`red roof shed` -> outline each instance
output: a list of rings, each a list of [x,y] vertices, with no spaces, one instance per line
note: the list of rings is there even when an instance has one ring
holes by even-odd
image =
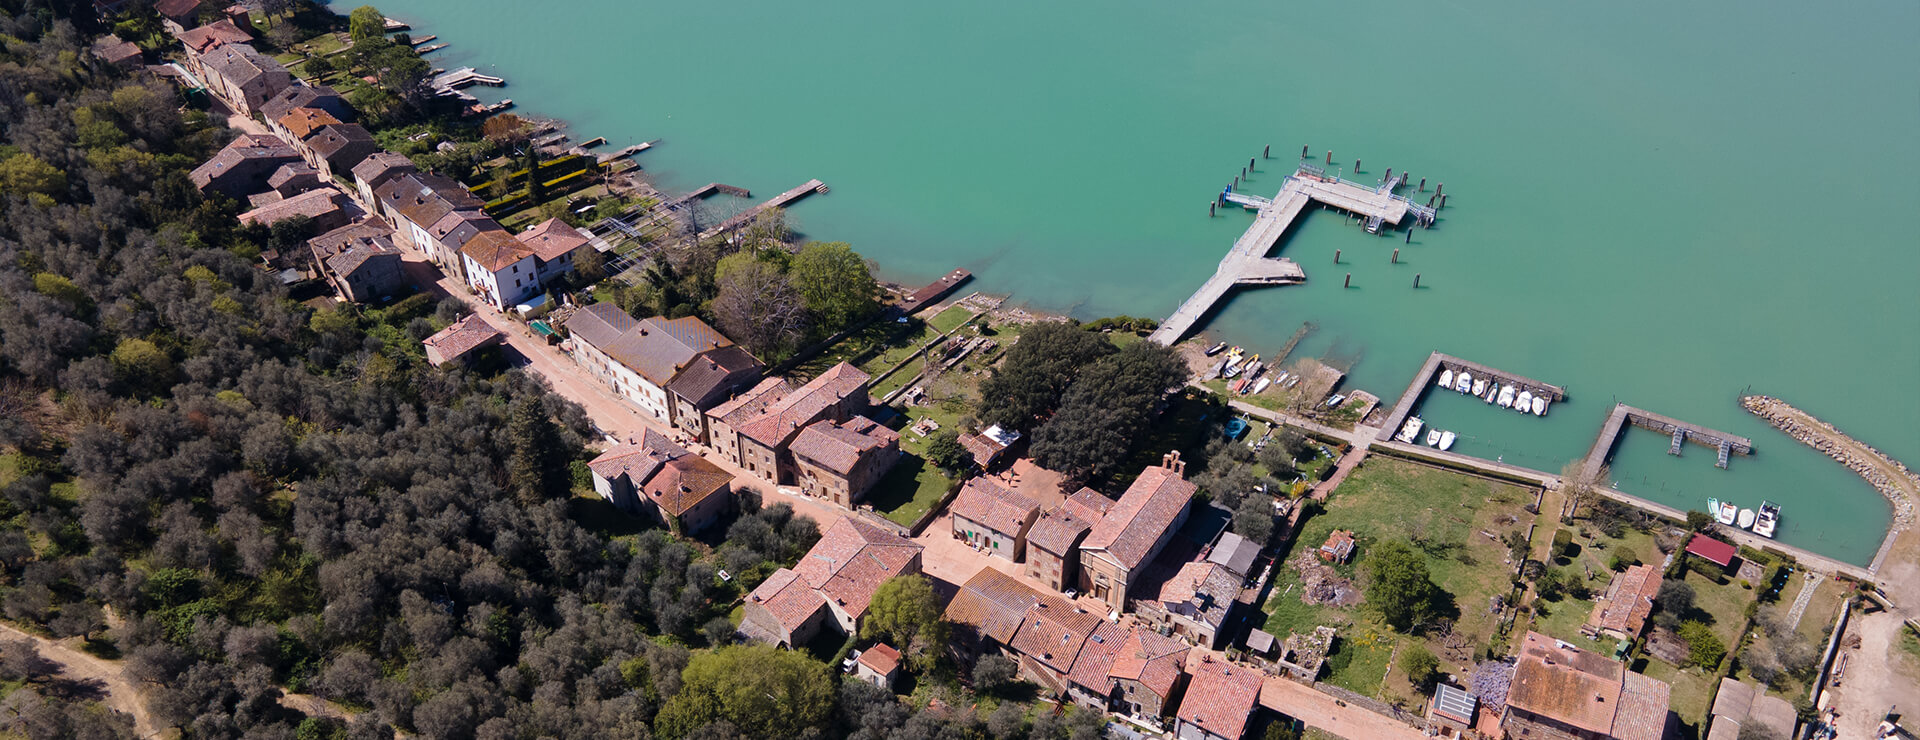
[[[1738,551],[1734,545],[1702,535],[1695,535],[1690,541],[1686,548],[1686,552],[1703,558],[1724,567],[1729,566]]]

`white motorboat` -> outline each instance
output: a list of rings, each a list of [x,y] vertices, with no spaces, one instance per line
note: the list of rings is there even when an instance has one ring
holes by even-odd
[[[1501,390],[1497,400],[1498,405],[1504,408],[1512,408],[1515,391],[1515,386],[1508,385]]]
[[[1540,406],[1537,413],[1543,417],[1547,409],[1550,405],[1550,401],[1543,399],[1540,402]]]
[[[1743,529],[1751,528],[1755,521],[1756,517],[1756,512],[1751,509],[1741,509],[1738,513],[1737,526]]]
[[[1528,413],[1530,410],[1532,395],[1530,391],[1522,390],[1514,402],[1513,407],[1522,413]]]
[[[1438,448],[1443,451],[1449,450],[1456,440],[1456,436],[1454,432],[1450,431],[1443,432],[1439,442]]]
[[[1755,534],[1769,538],[1773,537],[1778,523],[1779,505],[1763,500],[1756,519],[1751,529]]]
[[[1273,381],[1273,378],[1267,377],[1258,380],[1250,394],[1256,395],[1267,389]]]
[[[1424,424],[1423,420],[1418,417],[1410,417],[1405,423],[1397,438],[1404,443],[1413,444]]]
[[[1454,372],[1449,369],[1443,369],[1439,377],[1437,385],[1442,388],[1451,388],[1453,384]]]
[[[1336,394],[1330,397],[1329,397],[1325,405],[1329,408],[1338,407],[1346,398],[1346,396],[1341,394]]]
[[[1464,393],[1470,390],[1472,376],[1463,370],[1457,377],[1454,389],[1459,392]]]
[[[1720,502],[1715,499],[1709,498],[1709,505],[1716,520],[1721,524],[1730,526],[1734,524],[1737,518],[1738,507],[1730,502]]]
[[[1219,354],[1228,348],[1228,344],[1225,342],[1221,342],[1204,351],[1206,356],[1211,357]]]
[[[1472,393],[1475,397],[1485,397],[1488,384],[1487,379],[1481,378],[1474,381]]]
[[[1437,446],[1442,433],[1438,428],[1430,428],[1427,432],[1425,439],[1425,443],[1429,446]]]
[[[1544,395],[1533,397],[1531,404],[1531,409],[1535,416],[1544,416],[1547,401]]]

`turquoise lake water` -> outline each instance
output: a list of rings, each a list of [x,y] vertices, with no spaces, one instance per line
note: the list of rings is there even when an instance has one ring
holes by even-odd
[[[1654,432],[1627,434],[1613,463],[1621,489],[1686,509],[1717,495],[1753,508],[1763,497],[1785,505],[1780,540],[1857,563],[1870,559],[1889,520],[1885,500],[1850,473],[1738,409],[1742,391],[1776,394],[1912,465],[1919,462],[1920,241],[1913,218],[1920,165],[1919,3],[1877,0],[1836,5],[1778,2],[1470,3],[1369,0],[1347,3],[974,2],[969,4],[583,1],[388,0],[380,8],[453,46],[430,57],[438,67],[475,66],[504,76],[521,112],[567,119],[579,139],[603,135],[614,145],[662,139],[640,162],[669,191],[721,180],[767,197],[814,177],[833,188],[791,209],[790,221],[810,238],[844,240],[879,262],[886,277],[917,285],[959,266],[976,272],[975,288],[1084,318],[1116,314],[1164,316],[1204,280],[1252,216],[1227,209],[1210,220],[1205,205],[1266,144],[1274,150],[1243,189],[1270,196],[1305,144],[1352,179],[1373,182],[1389,167],[1445,184],[1449,200],[1435,229],[1374,238],[1329,212],[1305,218],[1278,250],[1308,271],[1307,285],[1242,291],[1208,324],[1208,333],[1270,354],[1305,321],[1317,327],[1297,351],[1352,366],[1348,385],[1395,399],[1429,351],[1438,350],[1567,387],[1570,397],[1542,420],[1435,393],[1421,413],[1463,437],[1456,450],[1551,471],[1584,454],[1615,400],[1754,439],[1757,454],[1716,470],[1711,450],[1692,445],[1677,459]]]

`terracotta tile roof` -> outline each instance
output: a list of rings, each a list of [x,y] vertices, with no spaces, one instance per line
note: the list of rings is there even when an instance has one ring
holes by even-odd
[[[887,579],[913,571],[923,548],[892,531],[853,517],[843,517],[830,526],[815,545],[794,568],[806,581],[856,619],[865,612],[875,591]]]
[[[268,181],[269,186],[277,189],[297,181],[308,180],[317,186],[318,182],[318,170],[311,165],[303,161],[286,163],[276,169]]]
[[[326,260],[327,267],[334,274],[344,278],[350,276],[369,261],[377,259],[387,259],[400,260],[402,253],[383,237],[379,237],[355,244]]]
[[[1241,738],[1258,699],[1263,682],[1262,672],[1215,658],[1190,661],[1187,669],[1192,678],[1177,715],[1180,720],[1197,726],[1212,734],[1232,738]]]
[[[587,246],[588,236],[557,218],[551,218],[519,234],[518,238],[529,246],[537,257],[544,261],[552,261],[579,248]]]
[[[423,229],[432,225],[449,212],[457,210],[478,210],[485,204],[457,182],[440,175],[416,172],[392,179],[376,190],[376,196],[383,206]]]
[[[457,250],[462,248],[477,235],[484,232],[505,232],[505,229],[490,216],[479,210],[456,210],[447,213],[427,228],[429,236],[446,248]]]
[[[1670,703],[1670,685],[1638,673],[1626,672],[1612,724],[1611,735],[1620,740],[1659,740],[1663,737]],[[1787,709],[1785,731],[1790,731],[1792,724],[1791,707]],[[1786,706],[1785,702],[1773,698],[1781,706]]]
[[[1043,596],[1038,602],[1027,610],[1010,647],[1062,675],[1070,671],[1084,645],[1102,620],[1098,615],[1077,609],[1069,602],[1050,596]]]
[[[482,269],[495,273],[508,269],[515,264],[531,256],[531,249],[504,231],[484,231],[477,233],[460,247],[460,253],[477,263]]]
[[[1128,569],[1138,568],[1148,556],[1161,535],[1171,528],[1197,489],[1177,473],[1163,467],[1148,467],[1129,487],[1118,503],[1091,531],[1082,547],[1088,550],[1105,550]]]
[[[347,122],[354,120],[352,108],[338,92],[329,86],[296,84],[281,91],[258,107],[265,120],[278,121],[297,108],[318,109],[328,113],[340,121]]]
[[[1724,567],[1729,566],[1737,553],[1737,549],[1731,544],[1712,538],[1696,534],[1690,539],[1685,552],[1699,556]]]
[[[384,174],[391,172],[412,172],[417,169],[410,159],[397,153],[385,151],[381,151],[373,154],[352,168],[351,172],[354,179],[367,182],[376,186],[383,182],[375,182]]]
[[[236,25],[230,19],[224,19],[188,30],[177,35],[186,48],[195,53],[203,53],[226,44],[251,42],[252,38],[250,34]]]
[[[710,412],[710,416],[736,428],[744,422],[761,414],[770,405],[786,395],[791,390],[785,380],[780,378],[765,378],[752,388],[717,406]]]
[[[898,651],[885,643],[877,643],[861,652],[859,663],[883,676],[892,674],[898,667],[901,657]]]
[[[849,475],[862,461],[876,452],[897,444],[899,434],[864,417],[855,417],[842,424],[823,419],[805,427],[789,447],[793,454],[841,475]]]
[[[1019,627],[1026,611],[1041,600],[1041,594],[1015,578],[991,567],[984,567],[965,583],[947,606],[944,617],[950,622],[971,627],[979,634],[1003,645],[1010,644]]]
[[[347,250],[356,245],[380,240],[390,244],[391,229],[378,219],[367,219],[355,223],[333,229],[307,240],[308,244],[313,251],[316,259],[324,261]]]
[[[1191,562],[1184,565],[1177,574],[1162,584],[1158,601],[1167,604],[1187,604],[1196,611],[1193,617],[1216,628],[1223,623],[1237,596],[1242,578],[1225,567],[1211,562]]]
[[[768,406],[762,414],[735,427],[740,433],[769,447],[779,448],[799,432],[800,428],[819,418],[823,412],[857,393],[863,393],[870,376],[845,362],[841,362],[793,392]]]
[[[622,444],[609,449],[588,463],[590,470],[598,476],[611,480],[626,475],[636,487],[645,482],[669,460],[689,455],[688,451],[652,429],[646,429],[638,443]]]
[[[230,172],[240,163],[252,160],[269,161],[276,165],[301,161],[298,152],[277,136],[242,134],[206,162],[193,170],[189,176],[197,187],[205,188],[215,179]]]
[[[635,321],[616,306],[602,303],[590,305],[567,321],[566,326],[575,338],[590,344],[657,386],[666,387],[703,353],[732,346],[731,341],[695,317],[667,320],[656,317]],[[517,241],[523,253],[530,254],[530,250]]]
[[[643,489],[647,496],[669,514],[680,516],[713,496],[724,495],[734,476],[704,458],[688,453],[682,448],[681,454],[670,459],[661,470],[646,482]]]
[[[318,189],[305,192],[240,214],[237,218],[240,223],[249,225],[256,224],[270,225],[285,219],[300,216],[316,218],[342,210],[338,192],[330,189]]]
[[[1521,709],[1585,730],[1605,735],[1611,731],[1623,681],[1623,668],[1619,663],[1530,631],[1524,637],[1507,702],[1508,707]]]
[[[749,601],[761,605],[780,623],[784,631],[789,635],[827,603],[825,599],[794,571],[783,568],[776,571],[750,594]]]
[[[1605,597],[1595,605],[1588,624],[1598,629],[1611,630],[1636,635],[1641,631],[1650,613],[1662,581],[1659,570],[1650,565],[1633,565],[1612,579]]]
[[[1044,550],[1056,556],[1065,556],[1092,527],[1092,522],[1074,516],[1065,506],[1055,506],[1041,513],[1027,533],[1028,546]]]
[[[975,477],[967,481],[951,506],[951,513],[1004,534],[1018,536],[1038,509],[1037,503],[1000,485],[991,478]]]
[[[357,146],[369,152],[377,150],[377,145],[368,131],[358,124],[346,123],[336,123],[326,125],[316,130],[314,134],[305,139],[307,145],[322,157],[331,160],[335,155],[353,148]]]
[[[762,364],[743,348],[733,345],[703,353],[667,385],[667,390],[698,405],[718,400],[721,395],[757,376]]]
[[[1164,700],[1170,696],[1178,681],[1185,672],[1187,659],[1193,647],[1180,640],[1137,627],[1127,637],[1116,653],[1109,670],[1111,678],[1137,681]]]
[[[437,354],[440,358],[436,365],[459,358],[479,346],[502,339],[504,335],[487,323],[479,315],[469,315],[424,340],[422,344],[429,348],[429,356]]]
[[[277,73],[283,76],[287,74],[281,65],[244,43],[232,43],[222,45],[206,53],[202,61],[203,65],[236,85],[244,85],[259,78]]]
[[[1083,487],[1063,500],[1062,505],[1067,511],[1076,517],[1091,522],[1098,522],[1114,507],[1115,501],[1088,487]]]
[[[116,64],[128,61],[141,56],[142,52],[138,45],[132,42],[123,40],[116,35],[109,34],[95,41],[90,48],[92,53],[107,62]]]
[[[279,124],[297,138],[304,140],[322,127],[342,123],[329,112],[318,108],[295,107],[277,119]]]
[[[188,17],[195,13],[200,7],[200,0],[157,0],[153,5],[153,9],[159,14],[166,17],[177,18]]]
[[[1083,646],[1068,675],[1072,682],[1103,696],[1111,691],[1114,683],[1109,671],[1128,636],[1127,631],[1114,624],[1100,621]]]

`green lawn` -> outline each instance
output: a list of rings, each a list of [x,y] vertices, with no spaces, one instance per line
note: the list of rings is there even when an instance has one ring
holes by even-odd
[[[876,511],[895,523],[908,526],[932,508],[952,484],[952,480],[938,469],[917,455],[910,454],[904,456],[888,474],[878,482],[868,494],[865,503],[872,505]]]
[[[1698,728],[1694,736],[1704,737],[1706,728],[1704,720],[1709,710],[1713,692],[1717,689],[1718,679],[1699,668],[1678,669],[1656,658],[1645,658],[1636,662],[1633,668],[1652,678],[1668,683],[1671,688],[1669,707],[1682,723]],[[1680,737],[1690,736],[1683,728]]]
[[[916,380],[924,369],[926,364],[924,356],[916,357],[875,385],[869,391],[870,397],[876,400],[884,398],[890,393]]]
[[[868,352],[853,362],[863,371],[876,375],[904,361],[918,349],[939,336],[931,327],[923,323],[917,323],[913,330],[903,335],[896,335],[882,348],[870,348]]]
[[[1289,555],[1313,551],[1335,529],[1353,530],[1360,545],[1354,563],[1334,567],[1337,572],[1364,587],[1358,565],[1371,545],[1391,538],[1410,541],[1427,554],[1430,577],[1453,597],[1458,613],[1453,631],[1476,647],[1494,640],[1499,616],[1487,608],[1493,596],[1510,594],[1513,565],[1507,564],[1507,546],[1497,539],[1512,531],[1524,532],[1533,519],[1522,508],[1533,501],[1532,493],[1522,488],[1398,460],[1376,457],[1365,462],[1330,496],[1324,512],[1306,522]],[[1279,570],[1265,608],[1264,629],[1282,639],[1291,632],[1303,632],[1324,624],[1340,629],[1342,649],[1355,649],[1329,680],[1362,693],[1381,696],[1387,657],[1396,642],[1417,639],[1396,635],[1380,624],[1364,607],[1342,608],[1305,604],[1300,598],[1302,580],[1291,565]],[[1471,653],[1450,652],[1431,642],[1428,647],[1442,660],[1443,670],[1460,671],[1471,665]]]
[[[937,331],[943,334],[951,332],[966,323],[974,314],[973,310],[965,306],[956,305],[949,307],[927,321]]]
[[[12,453],[0,454],[0,486],[9,485],[19,477],[19,470],[23,457],[22,453]]]

